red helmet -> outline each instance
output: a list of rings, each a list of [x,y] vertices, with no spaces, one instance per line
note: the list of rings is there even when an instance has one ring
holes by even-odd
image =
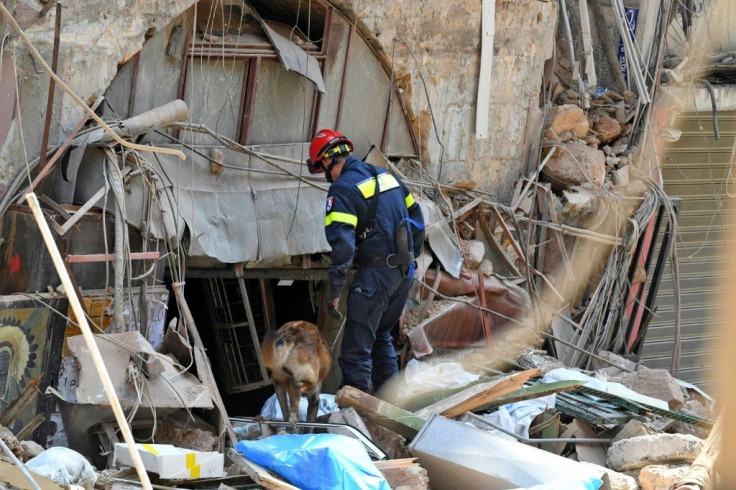
[[[326,154],[332,149],[339,146],[339,151],[334,152],[334,154],[351,152],[354,147],[353,143],[340,132],[328,129],[321,129],[311,141],[309,149],[309,158],[306,162],[310,173],[322,173],[325,169],[320,165],[316,165],[326,156],[333,156]]]

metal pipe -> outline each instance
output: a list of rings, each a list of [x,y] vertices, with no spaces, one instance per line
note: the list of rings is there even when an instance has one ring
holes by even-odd
[[[613,439],[581,438],[545,438],[533,439],[524,437],[503,428],[492,423],[480,416],[471,412],[467,412],[465,415],[471,418],[513,437],[519,441],[529,444],[534,444],[548,442],[558,442],[578,444],[583,444],[610,443]]]

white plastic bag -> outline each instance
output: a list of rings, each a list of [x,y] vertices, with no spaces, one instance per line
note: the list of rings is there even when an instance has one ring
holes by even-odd
[[[51,447],[32,459],[25,463],[27,468],[34,473],[48,478],[58,483],[65,485],[78,485],[88,489],[92,488],[97,479],[97,474],[93,466],[79,453],[71,449],[64,447]]]

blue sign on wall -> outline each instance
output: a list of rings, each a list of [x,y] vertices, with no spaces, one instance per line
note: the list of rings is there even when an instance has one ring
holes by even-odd
[[[639,8],[630,8],[626,7],[624,10],[627,27],[631,39],[634,40],[638,20]],[[628,81],[628,70],[625,53],[624,40],[620,36],[617,55],[619,63],[625,80]]]

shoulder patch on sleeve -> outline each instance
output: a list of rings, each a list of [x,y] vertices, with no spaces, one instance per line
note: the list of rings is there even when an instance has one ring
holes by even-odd
[[[333,206],[334,202],[334,197],[332,196],[328,196],[326,202],[326,212],[329,213]]]

